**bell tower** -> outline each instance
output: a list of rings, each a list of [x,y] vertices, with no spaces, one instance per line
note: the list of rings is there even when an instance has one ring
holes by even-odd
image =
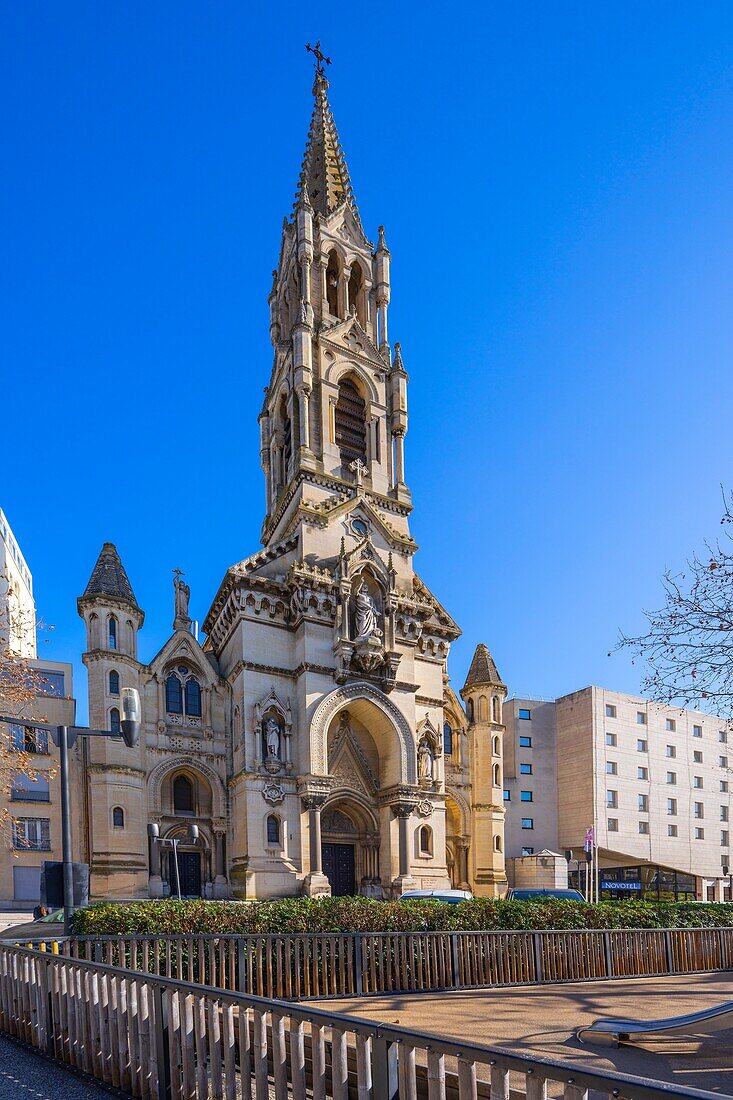
[[[351,493],[357,484],[394,505],[405,519],[412,504],[404,473],[404,439],[407,429],[407,376],[398,344],[393,353],[388,339],[388,309],[390,298],[390,254],[381,225],[376,248],[365,235],[329,100],[325,65],[330,63],[317,46],[311,49],[316,59],[313,108],[292,217],[284,219],[279,260],[269,298],[273,367],[260,416],[261,460],[266,482],[266,514],[261,540],[267,545],[291,528],[295,514],[305,501],[320,503],[335,493]]]

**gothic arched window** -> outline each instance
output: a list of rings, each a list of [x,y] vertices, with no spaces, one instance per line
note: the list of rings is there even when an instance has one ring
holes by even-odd
[[[502,846],[501,837],[497,834],[494,839],[494,848],[496,852],[502,852]]]
[[[124,812],[123,808],[118,806],[113,808],[112,815],[112,823],[114,828],[124,828]]]
[[[342,464],[346,466],[358,459],[366,464],[367,456],[366,405],[353,378],[347,375],[338,385],[338,397],[335,409],[335,442],[339,449]]]
[[[119,673],[113,669],[109,674],[109,693],[113,695],[120,695],[120,684]]]
[[[494,722],[498,723],[500,721],[499,696],[492,696],[492,710],[493,712],[492,717]]]
[[[292,452],[292,426],[288,408],[288,401],[286,395],[283,395],[280,402],[280,419],[282,427],[282,440],[283,438],[282,455],[281,484],[283,485],[287,482]]]
[[[341,278],[341,265],[338,253],[333,249],[328,258],[328,263],[325,274],[326,284],[326,297],[329,311],[332,316],[339,317],[339,290]]]
[[[181,681],[175,673],[170,673],[166,679],[165,683],[166,705],[166,712],[174,714],[182,714],[182,688]]]
[[[280,845],[280,822],[277,816],[273,814],[270,814],[267,819],[266,827],[267,831],[267,841],[268,845]]]
[[[488,705],[486,697],[482,695],[479,698],[479,702],[478,711],[479,721],[483,722],[488,720]]]
[[[117,620],[114,615],[110,615],[108,619],[108,648],[111,650],[117,650],[118,627]]]
[[[469,698],[466,705],[466,709],[467,717],[469,722],[473,722],[474,718],[474,706],[473,699]]]
[[[348,286],[348,296],[349,306],[354,308],[358,319],[364,329],[366,326],[366,321],[364,305],[364,276],[363,271],[359,263],[355,261],[352,268]]]
[[[493,739],[493,751],[494,755],[499,756],[501,755],[501,745],[500,738],[496,735]]]
[[[452,755],[453,751],[453,732],[450,725],[447,721],[443,726],[443,747],[445,755]]]
[[[432,831],[430,827],[424,824],[419,831],[419,843],[420,853],[423,855],[432,855]]]
[[[110,712],[109,727],[111,732],[116,735],[120,735],[120,713],[118,708],[113,707]]]
[[[188,716],[201,717],[201,689],[197,680],[193,677],[189,677],[185,683],[185,711]]]
[[[194,803],[194,789],[192,781],[186,775],[178,775],[173,782],[173,803],[174,813],[179,814],[193,814],[195,810]]]
[[[501,787],[501,779],[500,766],[496,763],[493,768],[493,782],[495,787]]]

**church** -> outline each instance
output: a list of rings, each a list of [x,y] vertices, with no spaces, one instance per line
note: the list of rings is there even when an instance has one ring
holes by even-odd
[[[448,684],[447,663],[451,643],[461,634],[453,618],[415,572],[416,544],[410,533],[411,496],[406,479],[405,448],[408,420],[408,377],[399,344],[389,340],[390,254],[381,225],[375,247],[364,231],[333,116],[322,55],[316,50],[314,103],[292,217],[285,219],[269,302],[273,364],[258,423],[266,502],[260,550],[227,568],[202,626],[202,643],[188,613],[189,590],[180,574],[175,577],[173,633],[148,664],[138,658],[138,638],[145,617],[114,544],[105,543],[77,606],[86,626],[90,724],[115,730],[122,686],[138,687],[143,705],[143,733],[134,751],[110,739],[81,739],[75,750],[80,802],[77,847],[91,867],[91,898],[164,896],[177,891],[172,840],[177,840],[179,882],[183,895],[243,899],[332,894],[392,898],[409,889],[459,887],[485,897],[504,893],[502,707],[507,691],[486,646],[477,647],[460,700]],[[148,826],[157,825],[160,841],[150,839]]]

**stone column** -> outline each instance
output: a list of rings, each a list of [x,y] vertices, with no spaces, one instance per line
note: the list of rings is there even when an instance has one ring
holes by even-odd
[[[405,481],[404,472],[404,430],[398,430],[393,433],[395,444],[395,485],[404,485]]]
[[[409,826],[409,820],[417,803],[418,797],[411,792],[406,794],[391,804],[391,809],[398,822],[398,861],[399,865],[398,876],[392,883],[394,893],[397,896],[414,887],[415,883],[410,873]]]
[[[329,316],[330,311],[328,306],[327,287],[326,274],[328,263],[328,254],[322,254],[319,258],[320,264],[321,301],[321,315],[323,320]]]
[[[333,782],[328,776],[311,776],[298,779],[298,791],[304,809],[308,811],[308,823],[310,870],[304,881],[304,892],[310,896],[330,894],[330,884],[322,869],[321,814],[321,810],[329,795]]]
[[[456,847],[458,855],[458,865],[459,881],[458,888],[463,889],[470,889],[468,878],[468,859],[469,839],[465,837],[456,838]]]
[[[298,390],[299,407],[301,436],[300,443],[301,447],[310,451],[309,403],[310,388],[301,385]]]

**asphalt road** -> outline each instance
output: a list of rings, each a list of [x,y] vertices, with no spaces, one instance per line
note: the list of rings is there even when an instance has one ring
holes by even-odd
[[[95,1100],[102,1097],[109,1099],[110,1093],[95,1084],[86,1082],[48,1060],[27,1050],[0,1034],[0,1100],[61,1100]]]

